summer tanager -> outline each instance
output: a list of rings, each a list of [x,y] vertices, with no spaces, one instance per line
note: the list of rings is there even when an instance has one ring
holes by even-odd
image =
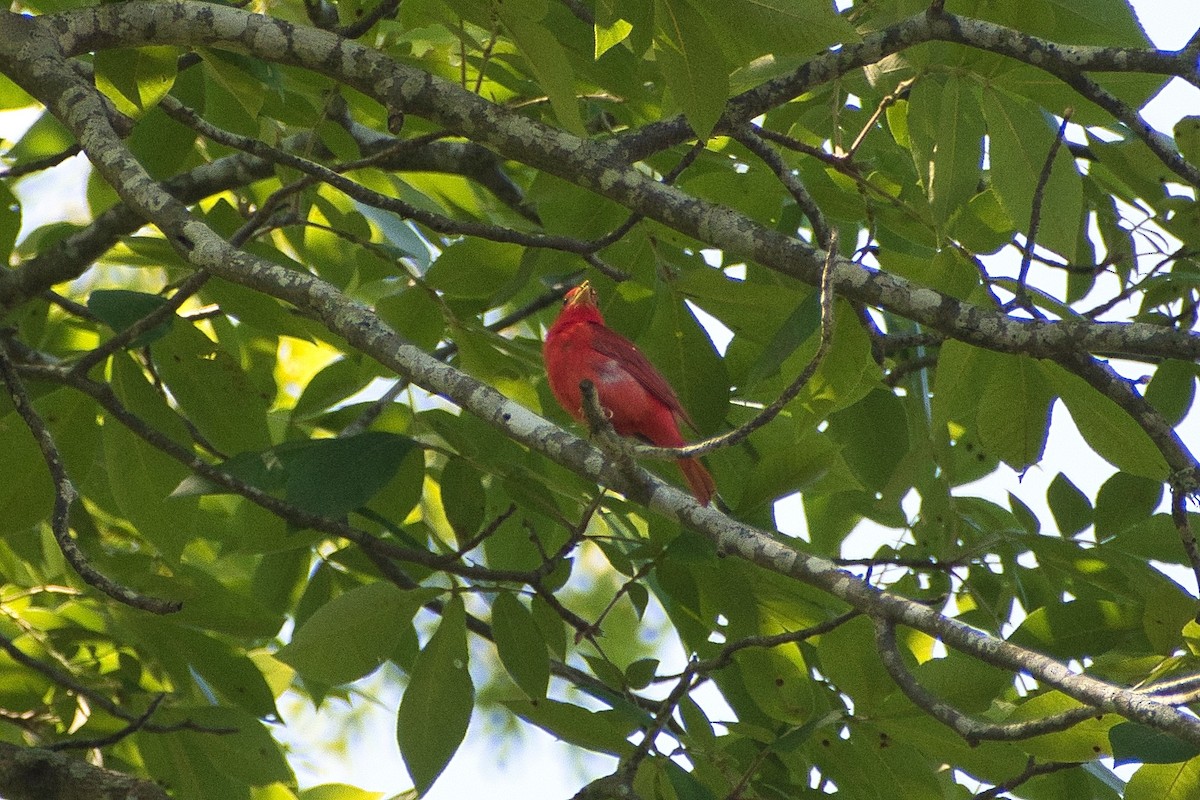
[[[607,327],[598,308],[596,291],[586,281],[567,293],[562,311],[549,330],[545,340],[543,354],[550,387],[559,404],[578,421],[584,420],[579,383],[589,378],[595,386],[599,401],[618,435],[636,437],[656,446],[677,447],[686,444],[680,433],[679,421],[695,427],[670,385],[633,343]],[[678,464],[692,493],[701,504],[708,505],[715,491],[715,481],[702,464],[694,458],[678,459]]]

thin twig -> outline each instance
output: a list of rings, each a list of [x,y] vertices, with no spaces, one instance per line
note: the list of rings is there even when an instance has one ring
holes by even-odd
[[[394,15],[399,6],[399,0],[382,0],[361,18],[350,24],[334,28],[334,32],[348,39],[355,39],[369,31],[377,22],[387,17]]]
[[[1191,528],[1186,506],[1187,495],[1185,490],[1171,486],[1171,512],[1173,521],[1197,582],[1197,587],[1200,587],[1200,551],[1194,533]]]
[[[872,115],[864,125],[847,151],[841,156],[844,161],[852,159],[868,134],[885,111],[906,93],[916,81],[915,77],[900,82],[893,91],[881,99]]]
[[[507,509],[498,515],[478,532],[454,551],[440,557],[443,563],[448,564],[460,559],[480,545],[484,541],[495,533],[503,523],[513,516],[517,509],[516,504],[510,504]]]
[[[1030,757],[1024,770],[1018,775],[1002,783],[974,795],[972,800],[990,800],[1001,797],[1034,777],[1050,774],[1081,766],[1076,762],[1053,762],[1038,764],[1034,758]]]
[[[671,721],[675,710],[681,700],[694,686],[692,673],[684,673],[672,690],[663,700],[651,724],[643,727],[643,737],[632,754],[621,763],[619,773],[632,781],[640,764],[653,750],[655,740]]]
[[[617,605],[622,598],[627,594],[631,585],[636,583],[644,578],[658,566],[656,561],[652,560],[645,563],[626,581],[620,587],[597,617],[592,626],[598,630],[607,616]]]
[[[789,387],[753,418],[732,431],[678,448],[655,447],[644,445],[633,445],[635,455],[653,458],[672,459],[697,456],[741,442],[752,433],[775,418],[804,388],[820,366],[831,344],[834,329],[832,275],[837,257],[838,234],[835,229],[830,235],[830,243],[821,277],[820,296],[821,319],[819,344],[812,358]]]
[[[314,181],[324,182],[356,200],[406,219],[411,219],[441,234],[468,236],[529,247],[556,250],[582,255],[591,255],[608,243],[608,235],[589,242],[566,236],[524,232],[496,225],[451,219],[375,191],[345,177],[341,172],[364,166],[381,158],[381,154],[333,169],[266,144],[259,140],[225,131],[204,120],[199,114],[168,95],[160,103],[160,107],[171,117],[217,142],[271,162],[297,169]]]
[[[1068,107],[1064,112],[1062,121],[1045,159],[1032,199],[1029,227],[1023,250],[1016,291],[1016,304],[1036,317],[1045,319],[1044,315],[1029,298],[1027,281],[1041,220],[1041,211],[1044,195],[1057,153],[1064,139],[1068,123],[1074,111]]]
[[[499,20],[495,19],[488,40],[485,44],[481,54],[480,64],[478,68],[473,93],[480,94],[487,66],[491,58],[493,50],[498,39],[499,27]]]
[[[86,750],[103,748],[114,744],[144,728],[165,698],[165,694],[160,693],[153,698],[145,711],[129,722],[125,727],[108,735],[99,738],[67,740],[47,745],[45,749],[54,750],[81,749]]]
[[[631,777],[639,763],[648,756],[656,738],[670,723],[675,709],[684,695],[701,682],[703,677],[730,664],[738,651],[753,647],[771,648],[789,644],[794,644],[831,631],[860,615],[860,612],[852,610],[820,623],[800,630],[771,635],[752,636],[726,644],[717,656],[709,659],[691,661],[683,671],[675,675],[660,677],[656,681],[674,680],[677,684],[662,702],[653,722],[648,726],[643,727],[644,736],[632,755],[622,763],[619,773]]]
[[[196,272],[186,278],[178,287],[174,295],[159,306],[113,336],[97,347],[85,353],[72,365],[71,369],[82,375],[86,375],[92,368],[113,354],[129,345],[144,333],[153,329],[173,317],[176,311],[206,283],[210,276],[208,272]]]
[[[771,648],[800,642],[830,632],[861,615],[861,611],[851,610],[797,631],[788,631],[777,634],[750,636],[726,644],[716,656],[703,660],[698,660],[689,665],[688,669],[697,674],[707,674],[724,667],[731,663],[734,655],[741,650],[749,648]]]
[[[52,665],[31,657],[18,647],[13,640],[0,633],[0,647],[16,662],[40,674],[55,684],[75,694],[85,698],[93,706],[99,708],[114,717],[130,723],[142,715],[133,713],[107,696],[88,687],[80,682],[72,675]],[[142,729],[154,732],[172,732],[182,730],[190,730],[207,733],[222,734],[234,732],[230,729],[205,727],[190,720],[185,720],[180,722],[163,725],[149,722],[142,722]]]
[[[68,313],[83,319],[94,322],[99,320],[88,307],[61,295],[51,290],[47,289],[41,293],[41,297],[50,303],[59,307]]]
[[[17,164],[6,170],[0,170],[0,179],[13,179],[51,168],[76,155],[81,151],[80,145],[74,144],[61,151],[23,164]]]
[[[174,613],[182,607],[182,602],[144,595],[109,578],[98,571],[88,560],[71,535],[70,522],[70,507],[79,496],[67,473],[58,448],[44,422],[34,407],[4,347],[0,343],[0,381],[6,384],[13,404],[37,442],[55,488],[51,527],[55,539],[66,560],[86,583],[124,604],[157,614]]]
[[[830,246],[831,231],[819,206],[800,179],[784,161],[781,155],[761,137],[757,135],[753,126],[745,125],[734,131],[734,137],[768,166],[787,190],[809,221],[816,244],[827,250],[837,249]]]

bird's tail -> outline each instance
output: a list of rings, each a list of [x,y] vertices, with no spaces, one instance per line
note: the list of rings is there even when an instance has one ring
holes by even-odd
[[[716,490],[715,482],[712,476],[699,460],[692,458],[678,460],[678,464],[693,496],[703,505],[708,506]]]

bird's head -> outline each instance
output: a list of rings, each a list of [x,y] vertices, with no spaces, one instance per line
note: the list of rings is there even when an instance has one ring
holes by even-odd
[[[591,285],[589,281],[585,280],[581,283],[567,292],[564,299],[564,308],[585,307],[592,307],[594,308],[598,306],[598,297],[596,291]]]

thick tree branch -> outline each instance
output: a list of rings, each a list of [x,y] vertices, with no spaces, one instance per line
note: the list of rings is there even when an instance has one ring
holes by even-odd
[[[152,781],[140,779],[90,764],[83,760],[48,750],[23,747],[6,742],[0,742],[0,793],[8,800],[168,800],[167,792]]]

